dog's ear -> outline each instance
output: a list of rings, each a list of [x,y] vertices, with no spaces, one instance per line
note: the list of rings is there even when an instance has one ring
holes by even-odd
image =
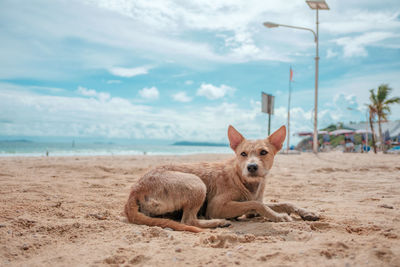
[[[230,142],[230,147],[235,151],[238,145],[245,139],[233,126],[229,125],[228,132],[228,138]]]
[[[267,139],[276,149],[276,152],[278,152],[282,147],[284,141],[286,137],[286,128],[285,126],[281,126],[278,130],[271,134]]]

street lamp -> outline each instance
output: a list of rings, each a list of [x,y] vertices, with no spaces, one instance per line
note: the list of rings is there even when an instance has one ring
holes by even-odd
[[[310,8],[316,10],[316,32],[309,28],[280,24],[275,23],[271,22],[264,22],[263,25],[268,28],[284,27],[305,30],[312,32],[314,36],[314,40],[316,44],[315,70],[315,93],[314,114],[314,123],[313,146],[313,152],[318,154],[318,132],[317,125],[318,119],[317,121],[318,107],[318,76],[319,64],[318,66],[319,58],[319,45],[318,41],[319,35],[319,10],[330,10],[325,0],[310,0],[306,2]]]

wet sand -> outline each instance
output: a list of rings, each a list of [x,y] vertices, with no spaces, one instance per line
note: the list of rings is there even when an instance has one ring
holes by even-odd
[[[258,218],[235,221],[227,228],[207,230],[198,234],[131,224],[127,223],[121,214],[131,186],[143,174],[153,166],[169,163],[175,163],[224,160],[231,155],[151,156],[65,157],[16,157],[0,158],[0,266],[158,266],[234,266],[400,266],[400,155],[351,154],[334,152],[321,154],[317,157],[312,154],[290,155],[278,155],[267,181],[264,202],[288,202],[318,212],[322,220],[315,222],[306,222],[294,216],[294,222],[274,223]]]

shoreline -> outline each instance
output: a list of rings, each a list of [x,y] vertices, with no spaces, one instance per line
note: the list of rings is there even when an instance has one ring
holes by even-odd
[[[93,154],[75,154],[71,155],[57,154],[51,154],[48,156],[40,154],[40,155],[17,154],[9,154],[5,155],[0,153],[0,159],[11,158],[22,158],[26,159],[33,158],[71,158],[80,158],[80,157],[84,158],[111,157],[164,157],[180,157],[189,156],[187,157],[196,156],[211,156],[209,155],[218,156],[222,156],[229,155],[234,156],[234,152],[228,153],[222,153],[214,152],[216,153],[210,152],[212,153],[191,153],[169,154],[159,153],[149,154]]]
[[[74,157],[142,157],[140,156],[146,157],[169,156],[173,157],[176,156],[183,156],[216,155],[234,155],[233,151],[225,152],[227,153],[216,151],[214,152],[196,152],[166,153],[161,152],[131,153],[101,153],[97,154],[89,153],[85,154],[85,153],[76,154],[50,153],[47,157],[45,153],[36,154],[26,153],[22,153],[10,154],[0,153],[0,158],[45,158],[59,158],[63,157],[67,158]],[[326,152],[319,152],[318,155],[341,154],[367,155],[374,155],[373,151],[369,151],[368,153],[354,152],[345,152],[338,150],[334,150]],[[288,153],[281,151],[276,155],[288,155],[292,156],[299,155],[314,155],[313,151],[297,151],[294,153]],[[377,155],[390,155],[387,153],[383,153],[382,151],[378,151]]]

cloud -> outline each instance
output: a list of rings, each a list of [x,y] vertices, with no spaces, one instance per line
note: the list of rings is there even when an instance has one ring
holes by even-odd
[[[123,82],[120,80],[109,80],[105,83],[110,84],[119,84]]]
[[[338,56],[338,53],[334,51],[331,49],[327,49],[327,51],[326,58],[328,59],[333,58]]]
[[[140,75],[148,74],[148,71],[152,68],[148,66],[141,66],[143,67],[130,68],[114,67],[109,69],[109,72],[114,75],[117,76],[128,78],[129,78]]]
[[[336,34],[346,34],[367,32],[396,30],[400,25],[398,18],[400,13],[398,9],[394,8],[396,4],[395,1],[386,1],[385,6],[382,6],[381,3],[372,1],[364,2],[360,5],[358,1],[346,1],[346,3],[337,2],[335,3],[336,7],[329,12],[330,14],[324,20],[321,26],[322,31]]]
[[[123,98],[111,96],[104,98],[98,97],[100,93],[95,90],[82,87],[77,95],[67,96],[41,95],[37,93],[28,87],[4,83],[0,83],[0,99],[4,100],[0,108],[0,135],[13,136],[59,136],[82,137],[124,138],[141,139],[180,140],[211,141],[226,142],[226,131],[229,124],[234,125],[246,138],[265,138],[267,131],[267,120],[265,114],[260,113],[261,107],[260,101],[250,101],[241,105],[224,101],[220,103],[202,104],[200,109],[193,105],[176,105],[172,107],[163,107],[138,104]],[[344,93],[331,96],[333,100],[331,106],[321,106],[319,110],[319,128],[325,127],[332,123],[340,121],[344,122],[365,120],[365,115],[356,96]],[[291,109],[291,133],[313,130],[313,110],[293,105]],[[277,106],[271,124],[272,131],[285,124],[287,119],[287,106]],[[294,137],[290,143],[294,144],[301,139]],[[347,107],[354,109],[350,111]]]
[[[98,92],[92,89],[88,89],[84,87],[79,86],[77,90],[77,94],[78,93],[84,96],[89,96],[97,98],[101,101],[103,101],[103,102],[109,99],[110,97],[110,93]]]
[[[349,94],[339,93],[333,96],[333,101],[328,105],[320,106],[318,112],[318,129],[322,129],[332,124],[336,124],[338,122],[348,123],[351,121],[364,121],[366,120],[364,108],[358,104],[357,96]],[[290,112],[290,120],[291,144],[295,144],[303,138],[296,136],[291,137],[298,132],[307,131],[313,132],[314,118],[314,109],[312,108],[307,109],[297,106],[292,106]],[[283,106],[279,106],[275,110],[273,118],[272,128],[277,128],[281,125],[273,122],[278,122],[282,124],[287,124],[287,107]]]
[[[215,100],[223,97],[228,94],[232,94],[235,90],[236,89],[223,84],[222,85],[218,87],[211,84],[203,83],[202,83],[200,87],[197,91],[197,95],[206,97],[207,98],[211,100]]]
[[[143,89],[139,91],[139,95],[143,98],[145,99],[154,100],[159,98],[159,92],[157,88],[155,87],[152,87],[148,88],[143,88]]]
[[[234,103],[225,102],[209,105],[201,105],[201,109],[192,106],[176,105],[172,108],[137,104],[122,98],[113,96],[103,101],[96,97],[98,92],[88,89],[80,91],[87,95],[63,96],[42,95],[28,90],[24,87],[0,83],[0,97],[4,102],[0,107],[0,135],[37,136],[103,137],[110,138],[154,139],[165,140],[190,140],[227,142],[226,131],[229,124],[235,125],[246,137],[253,138],[266,137],[265,116],[261,115],[259,102],[251,102],[243,108]]]
[[[228,60],[214,51],[207,41],[192,41],[167,31],[163,31],[154,26],[149,25],[150,20],[135,19],[127,15],[122,15],[109,8],[100,8],[94,3],[72,0],[67,3],[62,1],[53,1],[39,0],[34,3],[28,3],[22,8],[15,2],[9,1],[1,2],[1,10],[8,10],[0,15],[0,23],[10,30],[5,34],[1,35],[2,48],[0,52],[0,61],[8,64],[0,64],[0,78],[21,78],[70,79],[88,71],[96,71],[107,70],[123,77],[129,77],[147,72],[148,68],[135,69],[121,68],[135,62],[150,63],[150,65],[163,64],[172,59],[178,64],[198,68],[208,62],[227,62]],[[144,10],[140,10],[143,14],[148,12]],[[154,10],[160,8],[154,5]],[[47,15],[43,16],[43,9]]]
[[[192,101],[192,98],[188,96],[187,96],[186,92],[182,91],[172,95],[173,100],[177,101],[178,102],[188,102]]]
[[[37,136],[103,137],[110,138],[156,139],[167,140],[205,140],[226,141],[226,130],[230,122],[240,127],[249,136],[260,136],[260,123],[250,123],[257,119],[260,112],[252,106],[244,108],[232,103],[225,103],[208,106],[203,106],[199,109],[193,109],[193,107],[171,108],[154,107],[146,105],[138,105],[120,97],[111,97],[101,100],[97,97],[99,93],[92,89],[80,88],[78,96],[60,96],[42,95],[28,90],[24,87],[1,83],[0,98],[5,101],[5,105],[0,105],[0,135]]]
[[[177,65],[198,69],[224,63],[238,63],[264,60],[287,62],[296,60],[314,46],[310,33],[288,29],[267,29],[260,24],[266,19],[282,23],[315,28],[314,17],[304,1],[235,1],[225,0],[217,1],[184,1],[168,0],[146,1],[118,0],[54,1],[39,0],[25,3],[23,9],[16,1],[2,1],[0,10],[8,10],[0,15],[0,23],[9,30],[1,35],[2,50],[0,54],[0,79],[24,78],[69,79],[85,71],[93,71],[112,70],[114,65],[116,75],[127,77],[146,73],[146,69],[122,68],[115,66],[128,66],[134,62],[159,66],[172,61]],[[374,1],[364,1],[361,7],[358,1],[350,0],[345,3],[338,1],[330,3],[331,10],[321,15],[321,32],[325,33],[321,42],[351,38],[356,34],[379,32],[392,32],[395,36],[373,44],[383,47],[399,47],[399,14],[397,0],[387,0],[383,6]],[[346,55],[366,55],[364,44],[353,47],[349,44],[345,50]],[[335,41],[334,46],[345,46],[344,42],[338,45]],[[47,15],[42,16],[44,8]]]
[[[398,36],[392,33],[388,32],[369,32],[353,37],[344,37],[336,39],[335,42],[339,45],[343,47],[343,57],[365,57],[369,54],[366,49],[367,46],[372,46],[377,44],[381,41]]]
[[[369,90],[377,87],[383,83],[388,83],[393,89],[392,96],[400,96],[400,80],[398,79],[399,75],[399,65],[397,64],[386,66],[387,70],[383,72],[379,71],[383,69],[382,64],[374,63],[374,66],[362,66],[356,70],[349,72],[342,76],[328,82],[323,82],[320,86],[320,97],[322,101],[329,103],[339,95],[342,94],[346,96],[357,96],[356,100],[358,105],[362,107],[366,104],[370,102],[369,97]],[[400,114],[400,105],[393,105],[393,114]]]
[[[185,85],[192,85],[193,83],[193,81],[191,80],[186,80],[185,83]]]

